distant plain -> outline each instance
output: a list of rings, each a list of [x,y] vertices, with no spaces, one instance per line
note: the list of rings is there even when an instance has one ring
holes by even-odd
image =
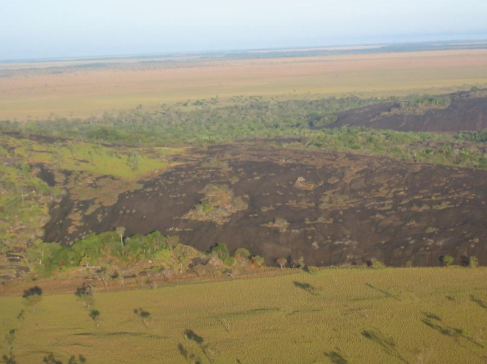
[[[141,104],[145,107],[158,107],[163,104],[173,104],[190,100],[218,97],[223,105],[230,97],[237,95],[259,95],[268,98],[288,99],[297,98],[316,98],[333,95],[386,96],[416,93],[443,93],[487,85],[487,49],[465,49],[415,52],[346,54],[296,57],[265,56],[261,58],[239,59],[179,56],[164,58],[119,58],[96,60],[71,60],[30,63],[0,63],[0,120],[11,119],[19,120],[45,118],[51,115],[66,117],[87,117],[122,109],[129,109]]]

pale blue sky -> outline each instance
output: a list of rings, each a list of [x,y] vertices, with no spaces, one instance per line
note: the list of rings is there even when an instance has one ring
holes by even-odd
[[[487,38],[487,0],[308,0],[172,0],[0,0],[0,59],[11,59],[115,55],[185,51],[267,48],[372,43],[396,41]]]

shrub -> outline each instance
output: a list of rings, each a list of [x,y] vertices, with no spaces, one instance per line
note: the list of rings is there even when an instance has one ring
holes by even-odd
[[[318,273],[319,272],[319,268],[315,266],[308,266],[306,269],[306,271],[310,274],[314,275]]]
[[[258,255],[252,257],[252,261],[255,265],[260,267],[261,266],[263,265],[265,260],[264,259],[264,258]]]
[[[386,265],[382,262],[374,258],[371,259],[371,260],[367,262],[367,266],[370,268],[375,269],[382,269],[386,267]]]
[[[471,268],[477,268],[479,264],[478,259],[476,256],[472,256],[469,258],[468,267]]]
[[[244,248],[238,248],[235,252],[234,254],[235,258],[248,258],[251,256],[250,251]]]
[[[224,261],[231,257],[230,256],[229,251],[226,245],[227,244],[222,243],[216,244],[211,250],[211,252],[216,254],[218,258],[222,260],[223,261]]]
[[[454,258],[448,255],[443,255],[442,257],[441,255],[439,259],[442,265],[442,266],[447,267],[451,265],[454,261]]]
[[[101,313],[97,310],[96,309],[92,309],[89,314],[89,316],[94,322],[96,326],[97,328],[98,326],[98,321],[100,314]]]
[[[287,263],[287,259],[283,258],[280,258],[275,261],[279,264],[279,265],[282,270],[286,265]]]

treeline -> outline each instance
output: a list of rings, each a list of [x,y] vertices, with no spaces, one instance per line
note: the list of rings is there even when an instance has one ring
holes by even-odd
[[[123,281],[123,276],[129,273],[136,276],[142,271],[147,272],[146,277],[151,275],[163,277],[168,274],[175,276],[190,270],[199,275],[204,273],[236,275],[252,264],[260,267],[265,260],[261,257],[256,255],[252,256],[247,249],[238,249],[232,256],[225,244],[217,244],[208,252],[201,252],[180,243],[179,238],[175,236],[164,236],[158,230],[146,235],[135,234],[129,237],[124,237],[124,228],[118,228],[114,231],[97,234],[92,234],[85,239],[74,242],[71,246],[63,246],[58,243],[48,243],[38,240],[26,248],[26,260],[33,273],[39,278],[51,276],[73,268],[86,268],[103,280],[103,275],[107,279],[118,279]],[[195,264],[197,257],[199,262]]]
[[[106,113],[102,116],[85,119],[54,118],[42,121],[32,121],[21,123],[6,121],[0,122],[0,130],[10,132],[15,131],[26,135],[31,134],[74,139],[79,138],[88,141],[133,146],[144,145],[165,146],[195,144],[208,144],[246,138],[274,137],[299,134],[313,123],[333,122],[337,112],[373,104],[384,101],[376,98],[364,99],[352,96],[351,97],[308,100],[266,101],[259,97],[244,97],[234,98],[232,105],[223,107],[204,102],[185,103],[177,106],[146,110],[141,106],[129,111],[121,111],[115,114]]]
[[[400,102],[406,108],[445,107],[451,102],[449,96],[421,96],[413,95],[407,98],[363,99],[355,96],[314,100],[289,100],[281,101],[265,100],[260,97],[233,97],[231,106],[220,106],[217,99],[188,102],[169,107],[147,110],[140,106],[132,110],[85,119],[73,119],[55,118],[43,121],[32,121],[24,123],[5,121],[0,123],[0,131],[21,133],[26,136],[30,134],[81,140],[114,145],[145,146],[205,145],[242,139],[292,137],[297,136],[303,139],[303,144],[308,147],[318,147],[326,150],[384,155],[413,161],[456,165],[483,168],[487,168],[487,156],[484,144],[487,140],[487,132],[461,133],[455,136],[425,133],[400,132],[362,128],[350,128],[313,130],[313,127],[334,123],[338,112],[386,101]]]
[[[324,129],[317,132],[307,133],[298,145],[310,148],[318,148],[341,152],[357,152],[361,154],[382,155],[409,161],[463,166],[481,168],[487,168],[487,154],[485,145],[473,145],[466,142],[471,138],[477,138],[477,133],[460,135],[456,137],[423,132],[419,133],[365,128],[361,127],[344,127],[337,129]]]

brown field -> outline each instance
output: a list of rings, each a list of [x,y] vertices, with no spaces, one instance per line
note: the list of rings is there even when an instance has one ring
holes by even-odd
[[[0,65],[0,94],[0,119],[10,119],[42,118],[51,115],[82,117],[95,115],[108,111],[134,107],[140,104],[147,106],[156,106],[164,103],[169,104],[192,99],[210,98],[218,95],[221,100],[236,95],[248,95],[277,96],[284,98],[301,97],[305,94],[309,97],[334,94],[381,95],[381,96],[407,94],[415,92],[445,92],[477,86],[487,85],[487,50],[464,50],[428,52],[371,54],[267,59],[198,61],[180,58],[175,61],[147,63],[126,59],[103,61],[114,65],[107,67],[80,68],[75,66],[97,61],[70,61],[34,64],[30,63]]]

